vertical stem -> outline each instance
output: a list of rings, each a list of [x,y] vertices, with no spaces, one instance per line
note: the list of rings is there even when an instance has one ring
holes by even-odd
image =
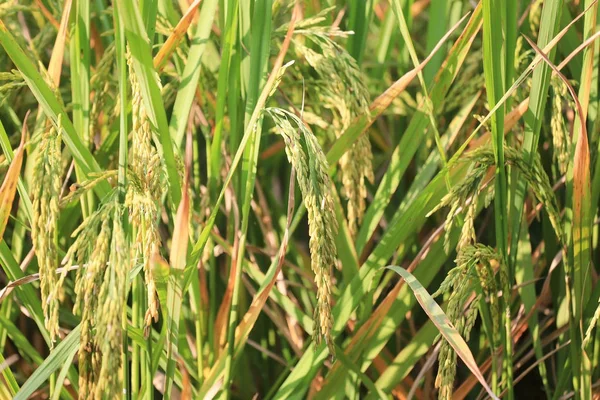
[[[503,94],[506,76],[505,72],[506,66],[505,61],[507,57],[502,53],[507,51],[502,36],[503,28],[502,19],[498,19],[498,11],[503,9],[501,0],[483,0],[483,35],[484,73],[489,106],[494,107]],[[504,124],[505,106],[503,105],[491,116],[492,130],[492,142],[496,167],[495,178],[495,197],[494,201],[495,221],[495,229],[498,251],[500,255],[502,265],[506,268],[508,257],[508,226],[506,218],[507,206],[507,184],[504,155]],[[508,399],[514,399],[514,394],[512,388],[512,339],[510,333],[510,311],[508,303],[509,293],[504,293],[506,304],[503,315],[505,319],[505,329],[503,333],[505,346],[503,361],[504,369],[503,378],[506,383]],[[500,274],[507,274],[500,279],[510,280],[508,273],[501,270]],[[493,382],[493,386],[497,387],[496,382]],[[504,289],[508,286],[505,281]],[[502,14],[506,17],[506,10]]]
[[[131,371],[131,394],[132,398],[137,398],[140,385],[140,347],[135,342],[132,342]],[[140,307],[140,294],[141,278],[138,274],[132,281],[132,326],[135,328],[141,328],[139,323],[140,317],[139,313]]]
[[[115,30],[115,41],[117,58],[116,60],[118,73],[120,106],[119,121],[119,158],[118,171],[119,201],[124,204],[126,191],[126,172],[128,152],[127,101],[127,71],[125,35],[121,27],[118,5],[113,5],[113,22]],[[123,333],[122,361],[123,373],[123,399],[128,398],[131,392],[130,381],[129,377],[128,342],[127,335],[128,321],[127,306],[123,310],[122,323]],[[131,235],[126,213],[123,213],[123,224],[125,232],[125,239],[129,246]],[[128,293],[129,284],[125,292]]]
[[[72,80],[73,111],[73,125],[81,137],[85,146],[89,148],[91,140],[90,123],[90,89],[89,85],[90,69],[90,16],[89,1],[81,0],[74,0],[72,18],[73,24],[72,39],[70,47],[71,75],[77,78]],[[94,208],[94,196],[91,191],[86,193],[81,202],[82,210],[84,218],[91,213]]]
[[[192,279],[190,294],[190,304],[192,311],[195,316],[194,320],[195,328],[197,363],[198,385],[198,389],[199,389],[203,381],[204,362],[203,353],[204,344],[203,327],[204,316],[202,310],[199,279],[197,271]]]

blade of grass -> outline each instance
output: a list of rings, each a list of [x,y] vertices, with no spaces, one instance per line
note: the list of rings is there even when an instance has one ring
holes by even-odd
[[[378,387],[375,384],[366,374],[362,372],[358,366],[349,358],[344,354],[343,350],[336,346],[336,356],[344,367],[356,374],[360,379],[362,383],[366,386],[371,393],[375,393],[382,399],[387,397],[383,391]]]
[[[70,363],[74,353],[77,349],[79,344],[80,327],[76,326],[64,340],[59,343],[44,361],[27,380],[16,395],[14,400],[24,400],[29,399],[31,395],[43,385],[53,373],[66,363]]]
[[[427,291],[412,274],[400,267],[394,266],[388,266],[387,268],[397,273],[406,281],[413,292],[417,300],[430,319],[435,325],[440,333],[454,349],[458,355],[477,378],[492,399],[498,399],[498,397],[494,394],[481,373],[477,364],[468,346],[464,340],[456,330],[444,312]]]
[[[70,393],[64,389],[63,391],[64,383],[71,365],[71,361],[70,363],[69,360],[73,360],[77,352],[78,348],[76,347],[71,350],[71,352],[64,363],[56,379],[55,390],[53,395],[52,400],[56,400],[60,399],[60,396],[66,394],[70,397]]]
[[[188,250],[189,232],[190,202],[189,193],[191,174],[192,152],[192,141],[190,132],[187,139],[186,148],[186,167],[183,187],[182,190],[182,200],[179,205],[175,220],[173,238],[170,253],[170,271],[167,292],[167,368],[165,374],[165,398],[171,398],[173,378],[176,365],[176,361],[175,356],[178,350],[179,334],[179,327],[182,304],[183,292],[183,272],[185,268]]]
[[[424,77],[423,72],[419,71],[418,76],[424,96],[421,106],[425,109],[426,114],[429,119],[430,126],[433,132],[435,141],[440,158],[442,162],[442,166],[445,166],[447,162],[446,155],[441,141],[434,114],[432,101],[427,89],[427,81]],[[417,67],[419,63],[406,20],[398,0],[393,0],[392,3],[393,10],[396,15],[400,29],[402,35],[407,49],[414,66]],[[441,18],[446,19],[446,12],[445,7],[440,14],[431,17],[437,19]],[[434,7],[437,9],[441,8],[439,4]],[[436,56],[440,57],[440,53],[436,53]],[[450,187],[450,181],[446,182]],[[434,22],[433,25],[438,24]],[[445,24],[443,24],[444,28],[445,30]]]
[[[581,347],[581,373],[579,385],[580,391],[579,395],[582,399],[591,398],[592,394],[592,373],[590,357],[583,345],[581,339],[583,327],[581,323],[584,307],[588,301],[591,290],[592,270],[591,252],[592,246],[592,212],[590,178],[590,155],[586,129],[582,128],[577,142],[573,162],[573,231],[572,235],[573,245],[573,273],[574,277],[573,316],[579,328],[578,337],[570,339]],[[591,73],[591,59],[589,53],[584,53],[584,66],[583,73],[587,74]],[[589,99],[589,84],[584,84],[589,81],[582,80],[582,85],[580,89],[580,98]],[[593,17],[595,30],[595,11]]]
[[[236,40],[236,35],[239,15],[238,11],[239,0],[229,0],[229,7],[230,11],[227,15],[227,21],[225,29],[225,38],[224,47],[219,68],[217,90],[217,102],[215,114],[215,127],[210,150],[209,190],[212,197],[216,196],[217,188],[217,184],[220,179],[220,174],[222,162],[221,149],[222,151],[222,134],[225,117],[225,107],[227,98],[227,90],[229,85],[230,73],[230,69],[232,61],[232,54]]]
[[[144,28],[149,40],[150,46],[154,45],[154,39],[155,33],[158,8],[159,3],[163,4],[167,2],[152,0],[141,0],[140,3],[140,12],[142,19]]]
[[[433,322],[428,321],[417,333],[411,340],[396,356],[379,377],[375,383],[379,387],[386,392],[392,390],[394,386],[403,381],[408,375],[420,359],[430,350],[439,334],[439,332]],[[370,394],[366,399],[375,399]]]
[[[2,241],[4,233],[11,211],[16,192],[24,156],[24,147],[27,135],[26,126],[24,125],[19,146],[15,152],[9,168],[5,176],[1,187],[0,188],[0,241]]]
[[[581,321],[583,310],[591,291],[590,266],[590,254],[591,204],[589,166],[589,150],[586,125],[594,65],[594,46],[589,46],[584,49],[579,91],[576,100],[579,117],[574,122],[572,142],[576,149],[571,149],[573,157],[567,169],[566,186],[565,229],[569,242],[569,262],[573,265],[572,275],[573,289],[572,302],[572,324],[571,341],[572,355],[575,351],[580,352],[580,362],[573,361],[573,384],[576,398],[589,398],[591,394],[591,365],[589,357],[585,350],[581,350],[583,335]],[[589,0],[583,6],[591,10],[586,14],[584,22],[584,39],[591,37],[597,29],[596,22],[598,6],[597,2]]]
[[[5,384],[7,385],[6,390],[4,393],[5,395],[7,394],[12,397],[18,392],[19,388],[18,384],[9,366],[3,356],[1,351],[0,354],[0,363],[2,375],[4,379]]]
[[[7,331],[10,338],[24,359],[28,360],[34,364],[40,365],[43,361],[42,357],[25,336],[21,330],[14,325],[11,321],[4,317],[0,317],[0,323]]]
[[[249,125],[254,110],[257,105],[258,97],[264,82],[270,50],[271,26],[271,14],[272,4],[271,0],[258,0],[254,5],[254,14],[251,35],[250,60],[250,78],[246,102],[246,123],[251,132],[249,140],[245,147],[242,162],[242,167],[240,171],[243,197],[241,198],[242,222],[240,231],[235,233],[238,237],[238,245],[237,252],[232,260],[235,265],[235,278],[229,316],[227,340],[228,352],[225,362],[224,381],[225,399],[230,398],[231,392],[233,361],[235,350],[235,328],[237,324],[242,270],[249,224],[251,200],[253,196],[261,137],[262,117],[258,117],[254,125]],[[284,53],[288,50],[281,48]]]
[[[26,188],[22,178],[19,176],[17,185],[17,189],[19,194],[20,203],[24,208],[26,217],[28,221],[31,221],[33,212],[32,204]],[[0,146],[7,161],[12,163],[15,156],[15,154],[11,146],[10,141],[7,134],[1,121],[0,122]]]
[[[169,124],[168,131],[176,146],[180,146],[183,142],[186,125],[198,85],[201,71],[201,59],[206,48],[216,12],[218,0],[204,0],[200,13],[199,18],[192,40],[192,44],[189,51],[187,61],[178,87],[172,114]]]
[[[375,2],[372,0],[349,0],[348,21],[348,29],[355,33],[349,37],[347,46],[349,54],[360,64],[362,60],[366,44],[369,27],[373,14],[373,7]]]
[[[121,25],[119,13],[120,9],[116,4],[113,8],[113,23],[115,32],[116,64],[118,76],[118,85],[120,105],[119,114],[119,160],[118,169],[119,201],[124,204],[127,187],[127,182],[126,175],[128,160],[128,114],[127,110],[128,102],[128,97],[127,90],[129,83],[127,75],[126,44],[125,34]],[[124,393],[132,393],[132,389],[130,385],[131,377],[129,363],[129,346],[127,335],[123,335],[123,351],[122,360],[124,381],[123,386]],[[126,240],[129,241],[132,235],[131,226],[128,222],[127,213],[123,217],[123,224]],[[127,310],[123,309],[123,330],[127,331],[128,325]],[[128,284],[127,291],[131,288]],[[132,303],[136,303],[133,298]]]
[[[429,22],[427,25],[426,46],[427,50],[429,52],[444,34],[446,30],[448,18],[448,7],[451,3],[444,0],[432,0],[429,7],[430,11],[429,16]],[[424,69],[423,73],[424,81],[428,86],[431,83],[434,77],[440,69],[445,57],[442,52],[438,52],[432,59]]]
[[[521,223],[521,232],[519,237],[518,252],[516,259],[515,280],[519,287],[519,295],[526,310],[534,309],[536,301],[536,293],[535,286],[531,285],[525,285],[524,282],[529,282],[535,279],[534,273],[534,269],[531,257],[532,252],[528,228],[525,219]],[[535,354],[538,361],[542,359],[544,355],[541,342],[539,321],[537,313],[533,313],[528,320],[528,327],[532,337]],[[547,398],[552,398],[548,377],[546,366],[544,362],[539,362],[539,373],[542,380]]]
[[[70,62],[71,84],[73,125],[76,131],[79,135],[84,145],[89,149],[91,141],[90,122],[90,29],[90,15],[89,2],[82,0],[75,0],[75,5],[72,15],[72,19],[70,49]],[[82,213],[84,218],[91,214],[94,207],[94,201],[92,193],[90,192],[81,200]],[[75,171],[78,177],[83,175],[78,166]],[[58,61],[62,66],[62,53],[60,53]],[[54,84],[58,87],[59,80],[55,79]],[[61,77],[59,68],[57,77]]]

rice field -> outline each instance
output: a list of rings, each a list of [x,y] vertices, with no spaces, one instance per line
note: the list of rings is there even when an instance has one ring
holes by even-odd
[[[598,280],[600,196],[600,22],[598,0],[78,0],[2,0],[0,14],[0,399],[510,399],[600,399],[600,285]]]

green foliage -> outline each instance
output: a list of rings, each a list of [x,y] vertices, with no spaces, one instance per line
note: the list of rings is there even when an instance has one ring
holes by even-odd
[[[598,4],[594,1],[439,0],[299,1],[249,0],[158,1],[8,0],[0,4],[0,268],[0,398],[182,398],[420,398],[533,397],[590,399],[600,379],[600,287],[598,283],[598,200],[600,196]]]

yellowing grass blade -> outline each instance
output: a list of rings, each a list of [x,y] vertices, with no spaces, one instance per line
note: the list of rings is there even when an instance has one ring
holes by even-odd
[[[16,192],[17,185],[23,161],[24,146],[26,134],[26,116],[25,118],[20,144],[14,154],[14,157],[8,170],[2,185],[0,188],[0,241],[2,239],[9,217]]]
[[[195,0],[189,7],[173,31],[159,51],[153,60],[154,66],[157,71],[162,70],[169,57],[182,40],[185,34],[195,17],[197,9],[201,2],[201,0]]]
[[[58,86],[60,82],[60,77],[62,69],[62,65],[64,56],[65,45],[67,37],[67,30],[69,18],[71,10],[72,0],[66,0],[62,17],[58,33],[57,34],[48,69],[48,73],[51,78],[54,85]]]
[[[482,374],[467,344],[455,328],[442,309],[435,301],[423,286],[417,280],[413,275],[401,267],[393,266],[388,266],[387,268],[397,273],[406,281],[413,292],[417,300],[430,319],[436,326],[441,334],[448,342],[486,390],[492,399],[499,399],[492,391]]]
[[[590,165],[590,154],[586,131],[582,129],[575,151],[573,170],[573,223],[572,228],[573,250],[573,268],[574,280],[573,313],[576,321],[580,320],[589,297],[591,287],[592,239],[592,215]],[[591,396],[591,372],[592,368],[590,359],[585,347],[581,345],[581,394]]]
[[[186,143],[185,172],[184,181],[182,189],[181,198],[175,218],[172,244],[170,254],[170,263],[171,269],[168,283],[167,294],[167,309],[162,311],[167,317],[167,364],[165,390],[165,397],[170,398],[173,379],[176,364],[175,359],[177,352],[179,332],[179,326],[182,303],[183,291],[184,270],[186,265],[189,236],[189,218],[190,208],[189,189],[190,173],[192,158],[192,142],[191,133],[188,133],[188,138]]]

